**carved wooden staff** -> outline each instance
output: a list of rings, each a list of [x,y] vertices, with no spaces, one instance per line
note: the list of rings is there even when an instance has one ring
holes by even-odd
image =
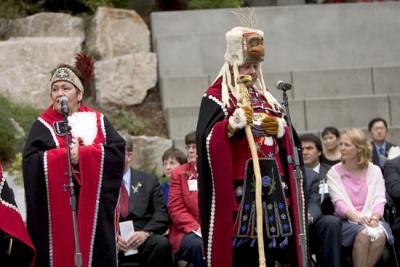
[[[263,227],[262,197],[261,195],[262,193],[262,181],[259,162],[258,155],[256,147],[250,125],[245,125],[245,131],[251,152],[254,172],[255,176],[256,190],[255,196],[256,204],[256,208],[257,238],[259,258],[259,267],[266,267],[266,262],[264,250]],[[239,77],[239,81],[241,98],[239,102],[241,106],[246,105],[251,106],[247,88],[247,83],[252,80],[251,76],[247,75],[243,75]]]

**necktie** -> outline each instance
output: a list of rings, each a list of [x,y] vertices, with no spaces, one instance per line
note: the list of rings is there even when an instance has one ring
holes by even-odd
[[[128,216],[129,208],[129,197],[128,192],[124,184],[122,184],[120,192],[120,214],[122,218],[126,218]]]
[[[379,154],[383,156],[385,155],[385,151],[383,147],[381,145],[378,150]]]

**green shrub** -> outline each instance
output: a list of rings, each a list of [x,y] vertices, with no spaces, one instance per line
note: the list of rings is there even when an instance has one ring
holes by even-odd
[[[123,130],[127,132],[131,135],[140,135],[144,134],[144,131],[147,126],[147,124],[139,117],[133,112],[132,112],[125,110],[121,110],[116,112],[109,115],[108,115],[111,122],[114,127],[119,130]]]
[[[21,152],[25,143],[26,136],[30,130],[32,124],[37,118],[40,113],[38,109],[26,104],[20,104],[14,103],[4,96],[0,95],[0,161],[9,161],[13,159],[16,152]],[[24,137],[17,139],[15,136],[15,130],[13,126],[10,121],[10,118],[12,118],[21,126],[25,133]]]
[[[191,9],[206,9],[225,8],[235,8],[243,6],[244,2],[243,0],[188,0],[188,7]]]
[[[10,0],[4,0],[0,1],[0,18],[13,19],[20,17],[22,17],[27,15],[27,13],[24,7],[21,3],[20,1]]]
[[[22,186],[23,186],[22,169],[22,153],[20,152],[16,154],[8,169],[8,172],[14,176],[14,181],[17,185]]]
[[[119,0],[81,0],[78,2],[80,2],[91,9],[92,12],[95,12],[98,7],[104,6],[111,7],[126,8],[128,4],[126,3],[128,2],[127,0],[123,1]]]
[[[7,161],[13,158],[16,150],[16,139],[12,130],[13,129],[8,117],[5,117],[1,109],[0,111],[0,161]]]

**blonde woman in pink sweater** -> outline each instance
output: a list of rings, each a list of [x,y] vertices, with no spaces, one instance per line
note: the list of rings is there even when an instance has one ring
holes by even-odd
[[[372,153],[370,145],[364,133],[360,129],[351,128],[343,131],[341,135],[340,142],[341,162],[333,166],[327,174],[328,179],[329,193],[335,208],[336,216],[343,218],[342,227],[343,239],[341,244],[345,247],[349,247],[353,246],[352,254],[353,260],[353,266],[359,267],[363,266],[374,266],[381,256],[383,252],[386,241],[393,244],[393,238],[391,230],[387,223],[383,221],[384,206],[386,202],[384,181],[381,171],[379,167],[371,163],[371,157]]]

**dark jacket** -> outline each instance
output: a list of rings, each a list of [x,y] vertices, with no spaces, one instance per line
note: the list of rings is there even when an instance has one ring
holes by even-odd
[[[159,234],[163,234],[168,229],[169,217],[165,203],[164,204],[163,194],[157,177],[141,171],[131,169],[130,203],[128,216],[124,219],[120,218],[120,221],[132,220],[134,225],[135,231],[143,230]]]
[[[371,143],[372,149],[372,163],[378,166],[380,166],[379,163],[379,154],[374,143]],[[387,157],[388,153],[388,152],[393,145],[394,147],[394,144],[390,143],[391,142],[386,141],[385,153],[385,157]],[[383,167],[382,165],[381,169]]]

